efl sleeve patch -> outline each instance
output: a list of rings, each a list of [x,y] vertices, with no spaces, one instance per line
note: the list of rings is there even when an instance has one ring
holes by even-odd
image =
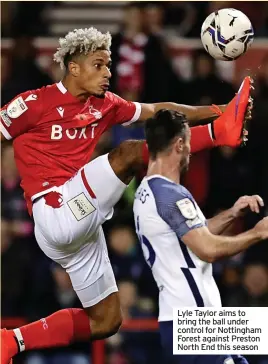
[[[183,216],[187,219],[195,219],[197,216],[197,212],[191,200],[187,198],[184,198],[184,199],[177,201],[176,204],[180,211]]]
[[[17,118],[25,112],[28,108],[24,101],[22,97],[20,96],[10,103],[7,108],[7,115],[11,118]]]
[[[2,120],[7,127],[11,127],[10,126],[12,123],[10,119],[7,114],[6,110],[2,110],[0,113],[0,115],[2,119]]]

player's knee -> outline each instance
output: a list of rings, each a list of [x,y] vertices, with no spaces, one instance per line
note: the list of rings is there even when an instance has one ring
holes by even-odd
[[[143,162],[142,153],[144,141],[140,140],[127,140],[122,143],[123,150],[124,148],[125,150],[125,156],[126,162],[130,167],[132,166],[135,170],[135,168],[139,168]]]
[[[111,166],[115,173],[124,183],[128,184],[133,177],[144,165],[143,150],[144,141],[140,140],[129,140],[122,142],[119,146],[109,153],[109,161]]]
[[[127,140],[123,142],[114,150],[114,153],[115,157],[119,157],[119,158],[124,164],[126,168],[136,169],[140,167],[142,165],[143,161],[142,154],[143,147],[144,142],[140,140]],[[111,157],[113,152],[111,152]]]

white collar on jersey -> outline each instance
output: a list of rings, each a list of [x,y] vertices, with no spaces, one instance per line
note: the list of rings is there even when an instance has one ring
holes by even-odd
[[[67,90],[64,86],[61,81],[57,83],[56,84],[56,85],[61,92],[61,93],[65,94],[67,91]]]
[[[155,178],[160,178],[165,180],[176,184],[174,181],[162,175],[158,174],[153,174],[155,175],[146,176],[145,179],[148,180]]]

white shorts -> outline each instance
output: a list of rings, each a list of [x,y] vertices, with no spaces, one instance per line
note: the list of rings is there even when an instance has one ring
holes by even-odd
[[[97,158],[83,167],[76,175],[60,187],[55,187],[52,192],[34,201],[33,208],[33,215],[35,223],[35,236],[40,247],[48,257],[63,267],[69,275],[74,289],[84,307],[89,307],[99,302],[113,292],[118,291],[108,256],[106,243],[102,227],[103,223],[113,216],[113,207],[119,200],[125,190],[126,186],[115,174],[111,168],[107,154]]]

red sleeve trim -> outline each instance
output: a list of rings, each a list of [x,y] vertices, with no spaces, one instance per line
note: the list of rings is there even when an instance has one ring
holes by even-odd
[[[131,124],[135,122],[140,118],[141,112],[141,104],[137,102],[133,102],[133,103],[135,106],[135,112],[131,120],[128,121],[122,124],[122,125],[126,126]]]
[[[12,137],[3,125],[1,121],[0,124],[0,130],[1,132],[7,140],[11,140],[12,138]]]

